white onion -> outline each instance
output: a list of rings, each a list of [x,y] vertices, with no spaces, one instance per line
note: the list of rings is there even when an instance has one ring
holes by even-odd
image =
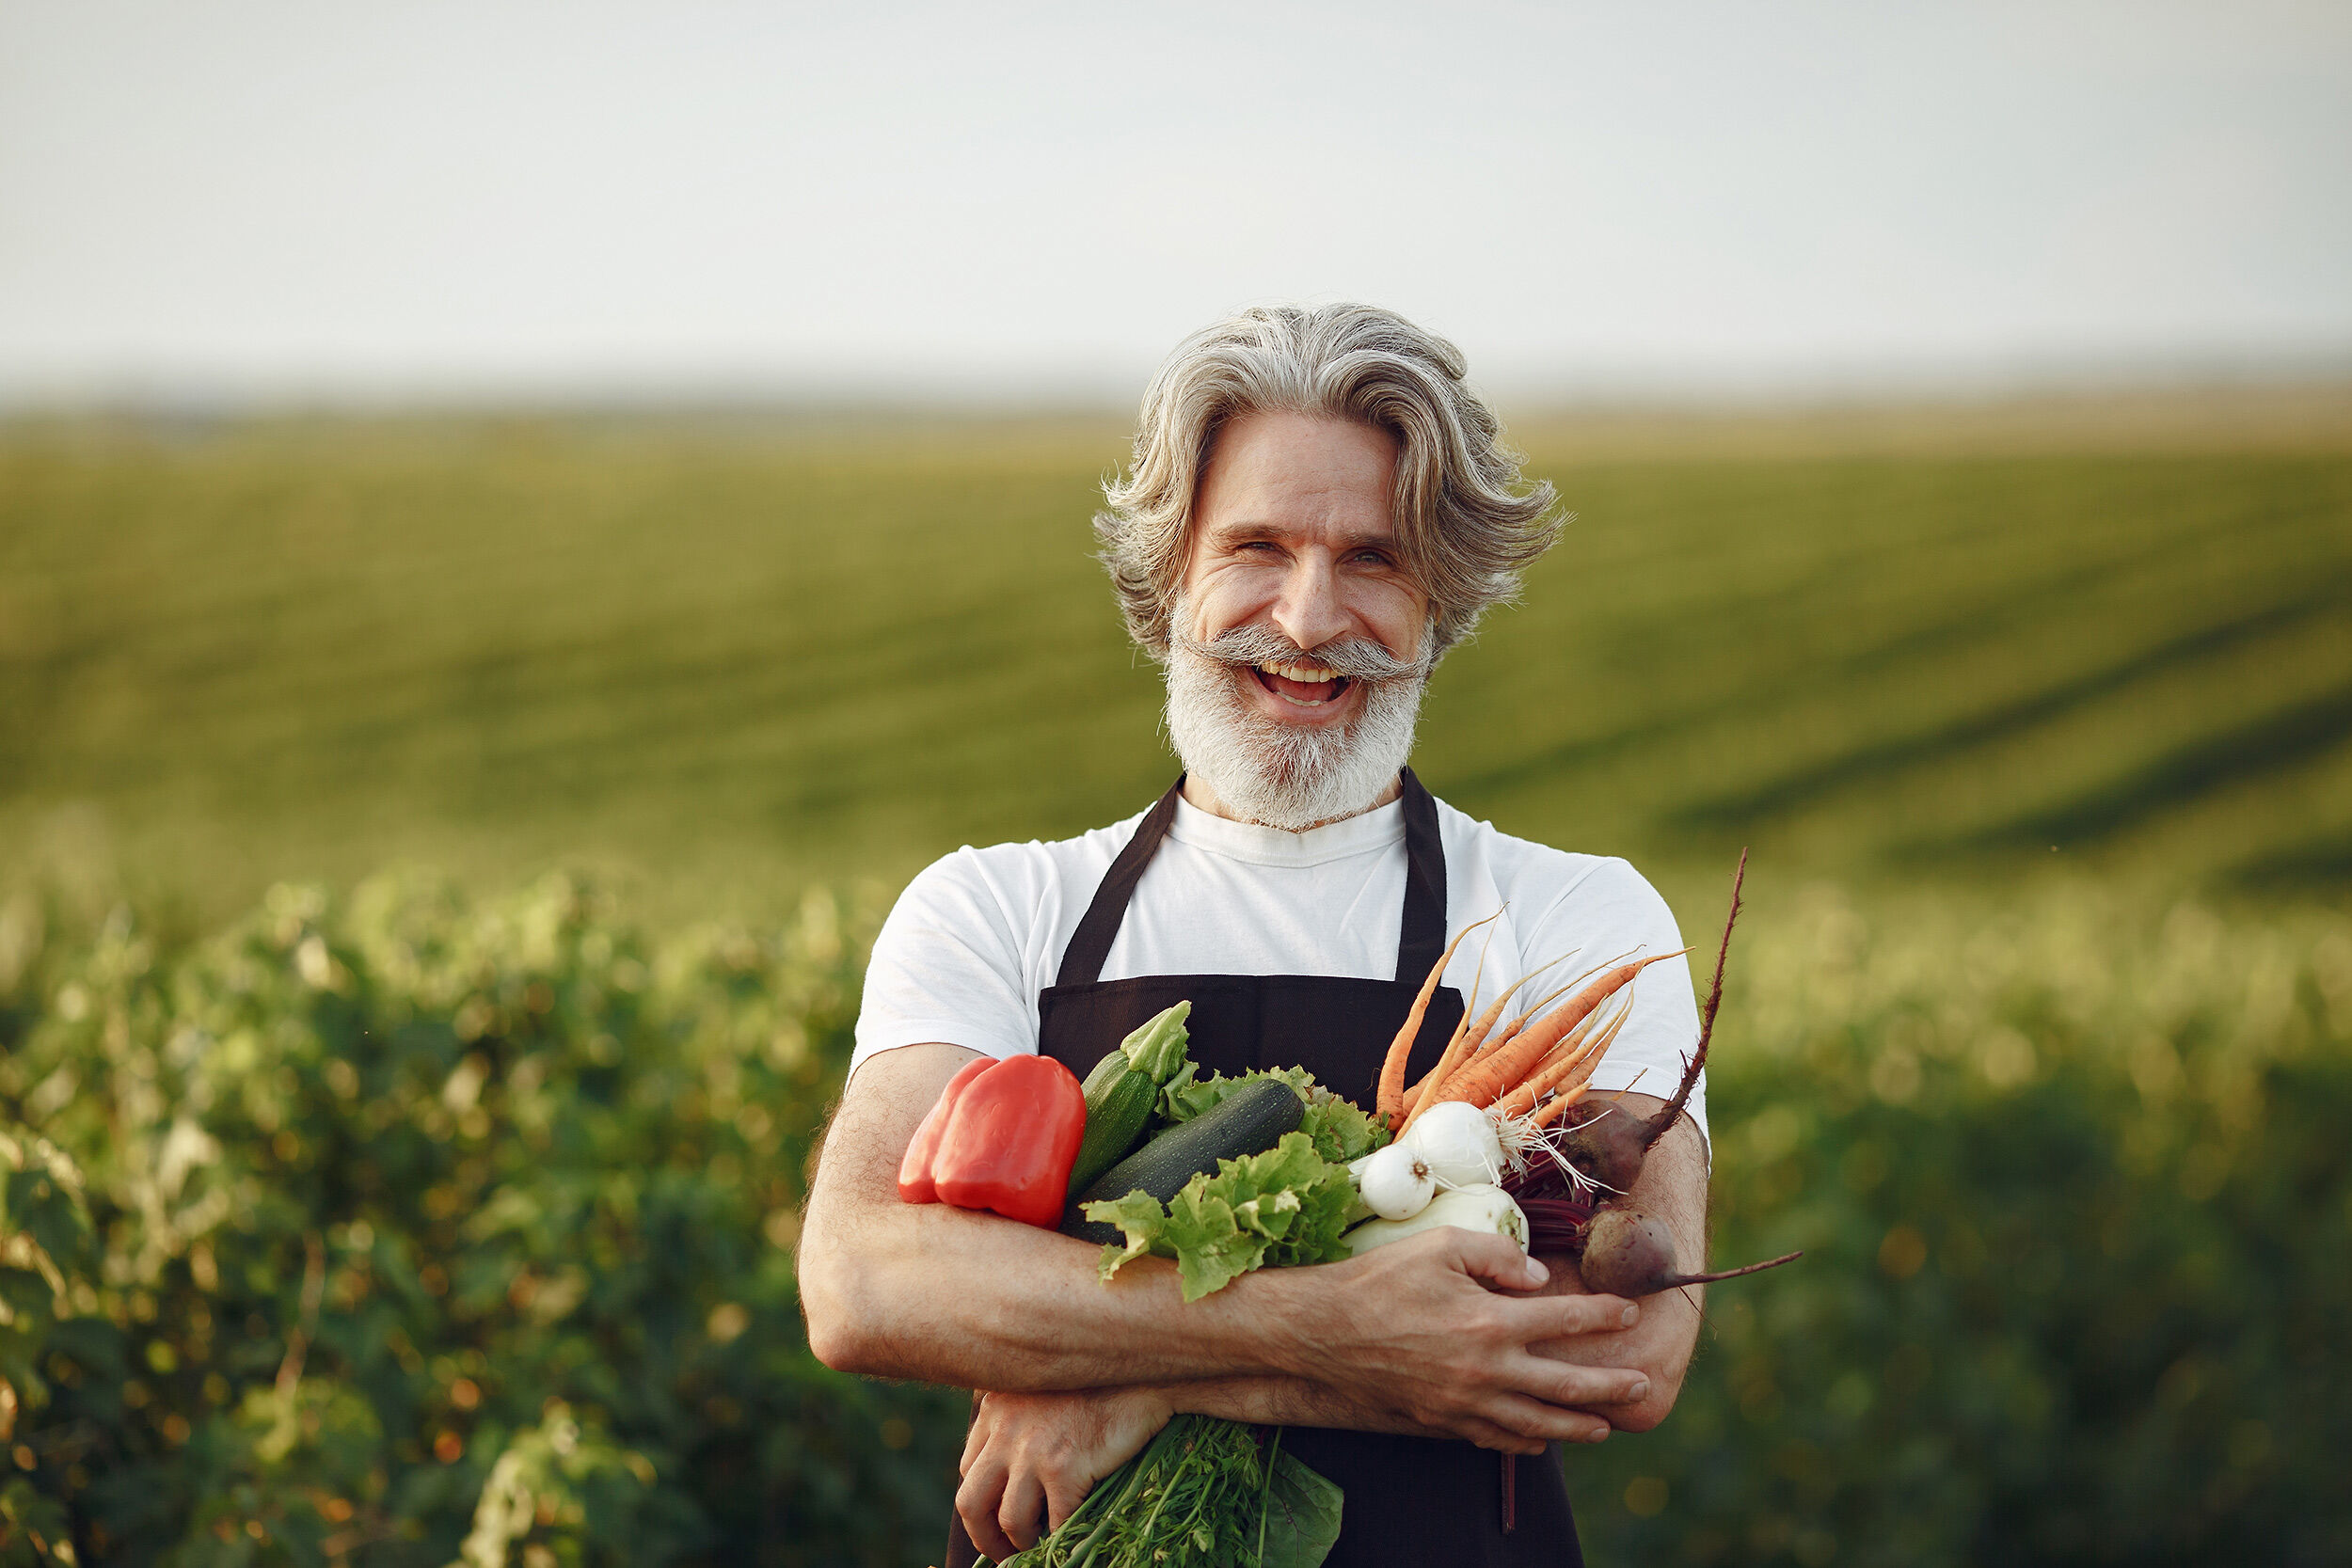
[[[1426,1164],[1440,1187],[1451,1188],[1499,1182],[1503,1173],[1503,1152],[1494,1121],[1486,1112],[1465,1101],[1445,1101],[1422,1111],[1398,1144],[1413,1148]]]
[[[1513,1199],[1497,1186],[1478,1184],[1439,1193],[1420,1213],[1406,1220],[1370,1219],[1345,1233],[1344,1239],[1354,1256],[1441,1227],[1452,1226],[1476,1232],[1507,1236],[1525,1250],[1530,1236],[1525,1215]]]
[[[1436,1195],[1437,1185],[1430,1167],[1413,1148],[1402,1143],[1392,1143],[1366,1157],[1355,1176],[1363,1203],[1379,1218],[1387,1220],[1406,1220],[1422,1212]]]

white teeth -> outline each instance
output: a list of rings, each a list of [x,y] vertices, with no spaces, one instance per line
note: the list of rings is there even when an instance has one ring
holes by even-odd
[[[1273,675],[1303,684],[1319,684],[1338,679],[1337,672],[1310,665],[1263,663],[1259,668]]]

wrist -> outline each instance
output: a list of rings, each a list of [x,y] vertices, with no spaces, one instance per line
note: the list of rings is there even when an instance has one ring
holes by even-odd
[[[1320,1381],[1325,1347],[1334,1339],[1336,1325],[1332,1319],[1337,1297],[1325,1277],[1335,1265],[1326,1265],[1264,1271],[1236,1282],[1256,1284],[1248,1302],[1251,1323],[1248,1334],[1248,1354],[1237,1359],[1236,1370],[1312,1383]]]

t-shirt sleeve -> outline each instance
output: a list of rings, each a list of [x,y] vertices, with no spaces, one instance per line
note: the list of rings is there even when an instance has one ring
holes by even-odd
[[[878,936],[867,968],[850,1071],[877,1053],[918,1043],[942,1042],[962,1046],[999,1058],[1036,1052],[1035,1013],[1025,967],[1023,939],[1006,901],[1020,891],[1002,887],[978,851],[966,847],[927,867],[901,894]]]
[[[1561,895],[1538,925],[1533,949],[1548,956],[1575,951],[1562,968],[1557,985],[1597,965],[1674,951],[1685,945],[1671,910],[1653,887],[1627,861],[1602,860]],[[1632,982],[1631,1011],[1591,1080],[1595,1093],[1630,1088],[1661,1099],[1671,1099],[1698,1034],[1697,1009],[1688,958],[1677,957],[1645,967]],[[1704,1141],[1708,1132],[1704,1072],[1686,1106]],[[1615,998],[1603,1006],[1604,1016],[1618,1004]]]

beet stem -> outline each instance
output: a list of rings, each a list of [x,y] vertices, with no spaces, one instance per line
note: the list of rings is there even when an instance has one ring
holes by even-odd
[[[1721,999],[1724,974],[1731,933],[1741,906],[1740,895],[1748,849],[1743,847],[1735,873],[1732,895],[1708,997],[1702,1014],[1702,1028],[1693,1053],[1686,1059],[1682,1077],[1675,1096],[1650,1123],[1642,1149],[1645,1153],[1656,1146],[1686,1106],[1705,1061]]]
[[[1736,1269],[1688,1275],[1670,1275],[1660,1285],[1661,1290],[1698,1284],[1710,1283],[1756,1273],[1790,1262],[1804,1256],[1803,1250],[1799,1250],[1770,1260],[1754,1263]]]

